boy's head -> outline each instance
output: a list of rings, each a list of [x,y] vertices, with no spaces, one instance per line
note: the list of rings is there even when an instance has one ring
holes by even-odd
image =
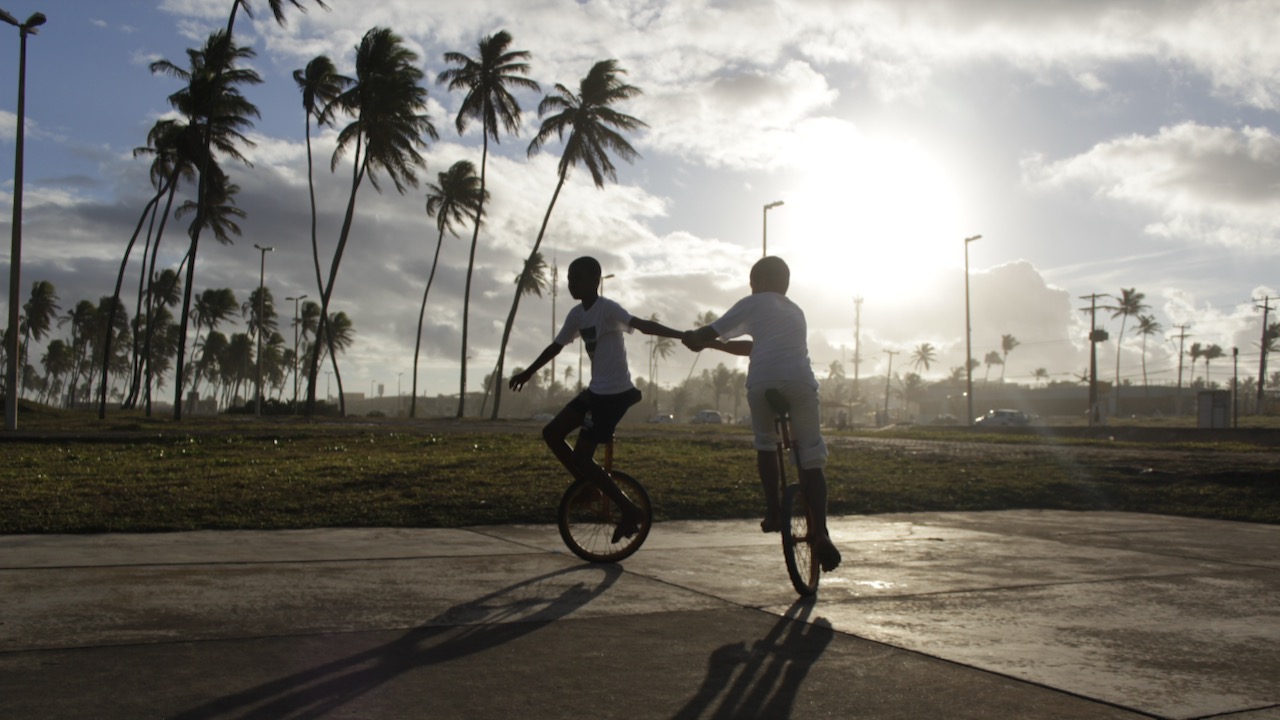
[[[576,299],[580,299],[594,295],[599,285],[602,274],[601,266],[595,258],[588,256],[583,256],[572,261],[568,268],[568,284],[571,296]]]
[[[789,287],[790,273],[789,268],[782,259],[774,256],[769,256],[763,258],[754,264],[750,272],[750,283],[753,293],[768,292],[775,292],[785,295]]]

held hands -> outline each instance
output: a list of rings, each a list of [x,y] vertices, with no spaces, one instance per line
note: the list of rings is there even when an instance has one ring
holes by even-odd
[[[700,343],[694,331],[692,330],[686,330],[682,335],[681,340],[685,347],[690,350],[695,352],[699,352],[708,346],[704,343]]]

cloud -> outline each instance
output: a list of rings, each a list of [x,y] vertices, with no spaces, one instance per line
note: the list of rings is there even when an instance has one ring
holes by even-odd
[[[1213,127],[1189,122],[1163,128],[1153,136],[1134,135],[1097,144],[1086,153],[1054,162],[1031,156],[1024,163],[1024,177],[1029,184],[1043,188],[1060,188],[1071,185],[1081,185],[1106,198],[1156,211],[1161,218],[1146,227],[1148,233],[1162,237],[1258,250],[1273,250],[1280,226],[1280,141],[1269,129]]]

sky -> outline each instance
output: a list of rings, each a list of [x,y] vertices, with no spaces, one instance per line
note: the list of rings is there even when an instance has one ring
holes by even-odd
[[[947,376],[965,357],[966,246],[974,357],[980,361],[1010,334],[1020,342],[989,378],[1030,384],[1041,367],[1055,380],[1075,380],[1089,365],[1089,295],[1136,289],[1163,331],[1144,340],[1105,310],[1096,317],[1112,338],[1099,346],[1100,379],[1114,378],[1118,341],[1121,379],[1157,383],[1177,382],[1179,342],[1239,348],[1240,376],[1257,375],[1263,303],[1280,295],[1280,0],[1101,1],[587,0],[332,0],[287,7],[287,26],[274,23],[266,0],[251,0],[254,18],[237,20],[237,40],[257,53],[249,63],[265,81],[243,92],[261,111],[244,152],[252,167],[226,162],[247,216],[233,245],[201,242],[195,289],[231,287],[242,302],[256,289],[265,245],[265,276],[290,341],[288,297],[319,298],[310,247],[304,114],[292,72],[322,53],[353,75],[353,50],[368,29],[389,26],[419,55],[439,140],[428,144],[416,189],[360,188],[352,236],[334,287],[331,310],[347,312],[357,336],[341,363],[348,392],[410,392],[418,310],[438,235],[424,208],[426,186],[458,159],[480,160],[479,126],[459,135],[454,123],[462,95],[434,82],[450,50],[475,57],[480,38],[506,29],[543,92],[518,92],[523,128],[490,147],[488,218],[479,238],[471,308],[469,390],[493,367],[517,272],[530,250],[555,185],[558,141],[528,157],[540,98],[558,83],[573,89],[596,61],[614,58],[643,93],[619,107],[648,125],[628,138],[640,155],[601,190],[579,168],[557,201],[542,249],[562,269],[578,255],[595,255],[609,275],[603,292],[632,312],[684,330],[704,311],[722,313],[748,290],[746,274],[765,248],[792,266],[791,296],[806,312],[814,373],[825,378],[836,361],[852,377],[856,325],[860,330],[862,378],[914,369],[930,381]],[[225,24],[231,0],[1,0],[0,5],[20,20],[40,10],[49,20],[28,42],[22,284],[24,302],[35,280],[53,281],[65,308],[110,294],[126,244],[149,196],[148,159],[132,157],[180,84],[147,68],[160,57],[185,67],[186,52]],[[428,305],[418,377],[420,394],[457,393],[469,227],[445,239]],[[329,172],[336,130],[313,131],[322,262],[329,267],[350,188],[350,155]],[[4,25],[0,40],[0,206],[12,208],[17,94],[18,32]],[[545,347],[570,304],[562,273],[553,313],[551,293],[522,301],[505,366],[522,368]],[[678,384],[694,366],[694,355],[680,347],[658,366],[659,384]],[[646,337],[628,339],[633,376],[648,376]],[[187,248],[171,231],[159,256],[173,268]],[[2,303],[7,318],[9,243],[2,243]],[[921,342],[937,349],[928,369],[910,362]],[[720,354],[698,361],[697,368],[743,362]],[[1212,366],[1212,379],[1229,377],[1230,357]],[[9,238],[12,216],[3,212],[0,233]]]

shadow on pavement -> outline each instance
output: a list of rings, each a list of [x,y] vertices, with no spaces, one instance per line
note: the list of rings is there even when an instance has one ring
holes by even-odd
[[[833,640],[834,632],[830,623],[823,618],[808,621],[815,603],[810,599],[794,602],[764,637],[749,647],[741,641],[717,648],[709,658],[706,678],[699,689],[684,707],[674,716],[674,720],[761,718],[786,718],[791,716],[795,701],[807,674]]]
[[[239,718],[321,717],[412,670],[484,652],[534,632],[577,611],[608,590],[624,573],[617,565],[576,566],[539,576],[453,607],[389,643],[201,704],[172,716],[174,720],[207,720],[235,712]],[[593,585],[588,581],[580,582],[550,597],[542,592],[542,585],[553,578],[573,574],[599,574],[599,580]],[[466,626],[459,634],[457,626]]]

